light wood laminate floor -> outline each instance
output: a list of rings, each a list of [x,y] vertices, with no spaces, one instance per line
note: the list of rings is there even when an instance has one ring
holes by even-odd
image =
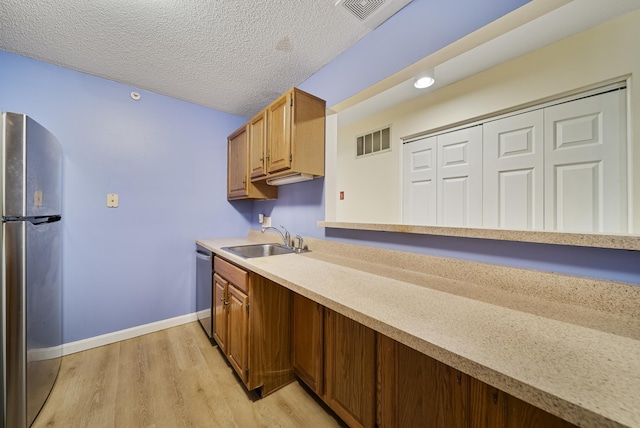
[[[344,426],[295,381],[261,400],[253,393],[247,393],[216,347],[211,346],[198,323],[194,322],[121,342],[66,356],[62,360],[61,369],[55,387],[32,428],[55,427],[67,428],[76,427],[106,428],[155,427],[336,427]]]

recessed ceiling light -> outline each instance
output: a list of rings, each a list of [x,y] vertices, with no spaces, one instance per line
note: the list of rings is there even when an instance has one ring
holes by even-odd
[[[435,82],[435,80],[433,70],[432,70],[425,72],[416,77],[415,81],[414,82],[414,87],[420,89],[426,88],[432,86]]]

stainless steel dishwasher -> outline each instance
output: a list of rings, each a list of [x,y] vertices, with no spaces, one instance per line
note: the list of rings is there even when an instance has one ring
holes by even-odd
[[[211,251],[201,246],[196,244],[196,309],[197,317],[204,330],[212,343],[216,343],[213,340],[213,322],[214,318],[212,314],[212,255]]]

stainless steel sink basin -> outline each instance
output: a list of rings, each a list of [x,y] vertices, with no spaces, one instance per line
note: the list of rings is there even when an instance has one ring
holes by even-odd
[[[227,247],[222,247],[222,249],[244,258],[252,258],[294,253],[297,251],[293,249],[280,244],[266,243],[268,244],[255,244]]]

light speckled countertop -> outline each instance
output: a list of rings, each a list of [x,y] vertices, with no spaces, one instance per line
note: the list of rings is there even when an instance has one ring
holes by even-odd
[[[250,238],[203,239],[196,242],[234,263],[265,277],[394,339],[519,398],[581,426],[590,427],[640,427],[640,320],[634,314],[627,316],[493,289],[481,288],[471,282],[389,268],[385,270],[373,263],[318,251],[261,258],[243,259],[221,249],[222,247],[254,243],[255,236]],[[632,312],[639,295],[634,287],[620,288],[631,293]],[[408,257],[425,257],[406,253]],[[479,269],[492,266],[478,264]],[[621,301],[629,300],[627,295]]]

